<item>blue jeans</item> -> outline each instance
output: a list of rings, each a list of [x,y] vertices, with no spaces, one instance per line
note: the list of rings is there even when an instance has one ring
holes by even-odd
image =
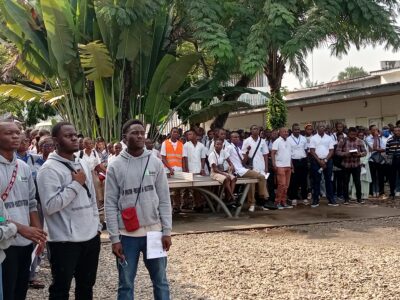
[[[135,237],[121,236],[121,241],[125,257],[128,264],[127,266],[123,267],[117,262],[119,275],[118,300],[134,300],[134,282],[137,271],[138,263],[141,251],[143,254],[144,263],[148,271],[153,284],[154,299],[159,300],[169,300],[170,298],[169,286],[166,275],[167,257],[152,259],[147,259],[146,256],[147,252],[146,247],[147,246],[146,237]]]
[[[321,174],[319,171],[321,166],[312,158],[311,164],[311,168],[313,187],[313,197],[312,204],[314,205],[319,203],[320,191],[320,184],[322,177],[322,173],[324,176],[326,192],[326,196],[330,204],[331,203],[335,203],[333,192],[332,173],[333,175],[333,163],[332,159],[327,162],[325,168]]]

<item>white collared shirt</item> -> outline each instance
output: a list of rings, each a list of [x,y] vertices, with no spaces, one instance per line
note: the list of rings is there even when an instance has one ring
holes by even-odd
[[[254,170],[258,172],[264,173],[266,168],[265,164],[264,155],[267,155],[269,152],[268,147],[264,139],[261,139],[260,137],[255,141],[251,136],[243,141],[242,152],[244,155],[247,151],[248,146],[251,146],[248,157],[251,158],[254,156],[253,162],[253,170]],[[255,155],[254,154],[255,151],[259,142],[260,142],[260,146],[258,147],[257,152]]]
[[[225,169],[225,164],[228,157],[229,159],[229,153],[225,150],[221,150],[219,154],[216,151],[210,152],[208,157],[209,163],[211,168],[214,163],[218,168],[218,165],[224,165],[224,170],[228,170],[227,169],[227,168]]]
[[[319,159],[326,159],[329,154],[330,150],[334,149],[334,141],[332,137],[324,133],[325,134],[321,137],[318,133],[313,136],[312,137],[310,141],[310,149],[315,149],[315,152]]]
[[[275,158],[275,163],[276,167],[291,167],[291,146],[287,139],[286,140],[281,137],[279,137],[279,138],[275,140],[272,146],[272,150],[274,151],[275,150],[276,151]]]
[[[194,173],[197,174],[201,172],[201,159],[205,159],[206,157],[207,150],[205,146],[201,143],[199,142],[195,145],[190,141],[186,143],[185,143],[183,147],[183,157],[187,157],[188,161],[188,169],[190,173]]]
[[[236,173],[240,176],[242,176],[248,172],[248,169],[243,166],[242,162],[243,156],[241,152],[242,152],[240,148],[236,146],[232,143],[226,150],[229,154],[229,157],[231,161],[235,168]]]
[[[294,159],[302,159],[307,157],[307,154],[306,154],[308,147],[307,139],[304,136],[300,135],[297,139],[293,134],[287,139],[291,147],[291,158]]]
[[[84,150],[81,150],[75,153],[75,157],[76,156],[80,158],[82,152],[83,152],[82,159],[82,160],[86,162],[86,163],[92,172],[100,163],[101,165],[101,161],[100,158],[97,153],[96,150],[93,149],[88,156]]]
[[[214,140],[213,140],[210,145],[208,152],[208,154],[212,153],[214,150],[215,149],[214,144]],[[227,148],[227,146],[228,148],[231,144],[225,139],[224,141],[223,148],[221,149],[226,150]]]

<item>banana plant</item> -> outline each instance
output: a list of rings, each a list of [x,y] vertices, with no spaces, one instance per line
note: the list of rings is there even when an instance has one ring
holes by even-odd
[[[0,85],[0,95],[26,101],[33,98],[51,103],[57,110],[61,117],[72,122],[82,134],[93,137],[102,136],[107,140],[119,139],[122,125],[128,118],[139,118],[152,126],[156,135],[162,129],[178,108],[189,103],[212,98],[221,94],[222,88],[218,90],[213,86],[200,83],[182,92],[181,88],[192,68],[198,63],[199,55],[195,53],[181,56],[176,55],[176,44],[167,43],[171,28],[174,9],[172,0],[101,0],[57,0],[19,1],[0,0],[0,11],[6,22],[0,26],[0,37],[15,45],[18,52],[15,66],[32,84],[27,87],[22,84]],[[239,106],[221,103],[187,120],[198,120],[222,111],[229,111]]]

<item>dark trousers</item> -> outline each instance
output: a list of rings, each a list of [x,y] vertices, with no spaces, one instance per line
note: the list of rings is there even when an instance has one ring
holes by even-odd
[[[293,200],[298,199],[298,193],[299,187],[301,190],[301,200],[307,199],[307,186],[308,166],[307,158],[303,158],[305,159],[293,159],[292,162],[293,163],[294,173],[292,174],[290,183],[289,188],[289,199]]]
[[[326,164],[326,168],[321,172],[319,172],[320,168],[321,168],[314,158],[311,162],[312,181],[313,187],[313,196],[312,205],[319,204],[320,188],[322,175],[324,176],[326,191],[326,196],[329,203],[335,203],[333,193],[332,174],[333,166],[333,162],[331,158]]]
[[[75,278],[76,287],[75,288],[75,300],[84,300],[93,299],[93,287],[95,283],[100,249],[100,236],[97,235],[89,241],[81,242],[49,242],[51,272],[52,274],[52,282],[49,288],[49,299],[59,300],[68,299],[72,279]]]
[[[337,171],[333,171],[334,175],[333,185],[333,189],[334,195],[336,195],[338,197],[344,197],[344,170],[335,170]]]
[[[384,184],[385,170],[385,166],[381,164],[378,164],[373,162],[369,162],[370,169],[372,182],[371,183],[371,189],[372,193],[375,193],[384,194]]]
[[[2,273],[3,295],[3,300],[24,300],[26,297],[28,286],[30,270],[31,258],[31,254],[33,250],[33,245],[31,244],[27,246],[12,246],[5,250],[6,257],[2,264]]]
[[[395,196],[396,188],[397,178],[400,178],[400,159],[394,159],[392,164],[390,167],[390,174],[389,178],[390,186],[390,194],[391,196]]]
[[[362,196],[361,189],[361,182],[360,178],[361,172],[361,166],[354,168],[345,168],[344,171],[344,182],[343,189],[344,187],[343,193],[345,201],[349,201],[349,186],[350,178],[352,175],[354,186],[355,184],[357,201],[360,201]]]
[[[271,169],[270,171],[269,169],[270,175],[267,180],[267,188],[269,196],[269,198],[268,198],[270,202],[274,202],[276,197],[275,188],[276,187],[275,176],[276,175]]]

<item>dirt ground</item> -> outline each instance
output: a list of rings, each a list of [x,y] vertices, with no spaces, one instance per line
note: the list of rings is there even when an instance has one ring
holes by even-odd
[[[400,257],[399,243],[400,239],[400,216],[376,219],[336,222],[323,224],[287,227],[263,230],[254,230],[186,235],[180,235],[173,238],[173,246],[169,254],[168,274],[172,299],[399,299],[400,290],[399,282]],[[97,281],[94,291],[96,299],[116,299],[117,275],[114,259],[111,253],[109,243],[103,243],[102,248]],[[147,272],[141,262],[136,283],[136,299],[152,299],[152,288]],[[28,299],[47,299],[47,289],[51,278],[46,261],[39,272],[39,277],[46,282],[46,289],[41,291],[29,290]]]

